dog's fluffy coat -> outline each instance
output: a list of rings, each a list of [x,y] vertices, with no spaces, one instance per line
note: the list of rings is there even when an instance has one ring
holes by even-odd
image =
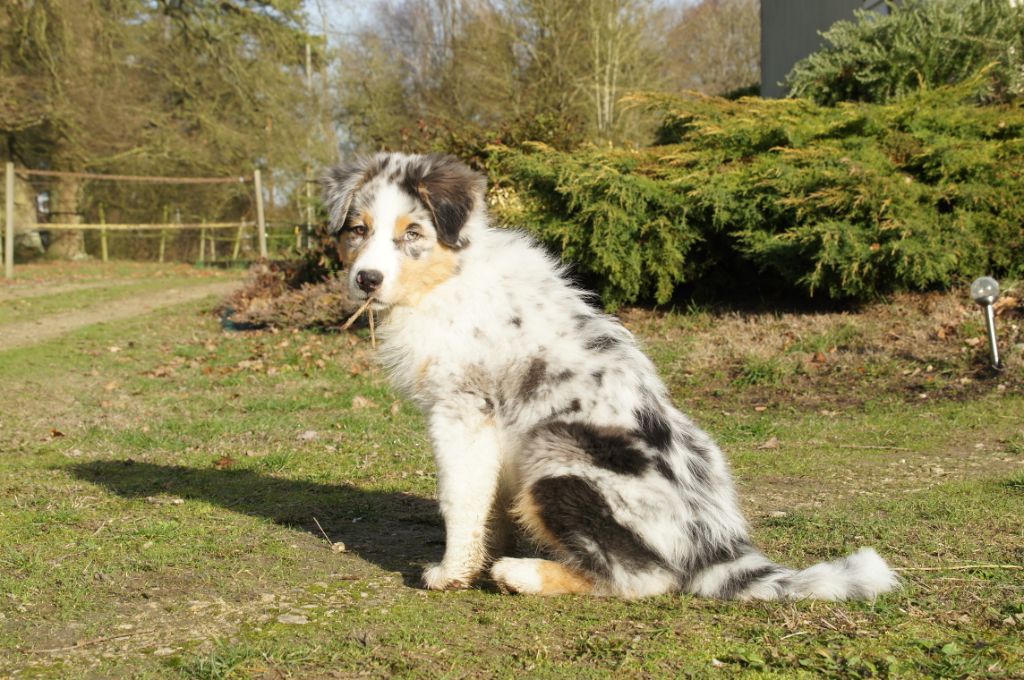
[[[330,170],[325,179],[325,196],[354,295],[375,297],[374,308],[387,311],[381,330],[383,358],[397,385],[417,402],[426,414],[438,468],[439,498],[447,533],[444,558],[424,572],[425,585],[434,589],[468,586],[487,566],[499,587],[516,592],[548,594],[576,592],[635,598],[679,590],[710,597],[746,599],[873,597],[896,586],[896,576],[874,550],[865,548],[845,558],[799,571],[777,565],[760,553],[750,541],[724,456],[708,436],[675,408],[651,361],[641,352],[631,334],[612,317],[596,311],[546,252],[520,232],[491,228],[485,210],[483,177],[450,156],[382,154]],[[528,534],[552,559],[503,557],[512,523]]]

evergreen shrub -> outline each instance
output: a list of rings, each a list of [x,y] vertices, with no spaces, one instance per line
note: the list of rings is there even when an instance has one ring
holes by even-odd
[[[827,46],[795,64],[786,81],[793,96],[810,98],[821,104],[833,104],[840,101],[860,101],[882,103],[921,89],[955,84],[970,79],[981,67],[990,67],[975,96],[982,102],[1007,101],[1024,95],[1024,6],[1005,0],[909,0],[890,6],[890,15],[860,10],[855,21],[839,21],[822,34]]]
[[[958,86],[920,91],[887,105],[850,103],[827,108],[806,100],[721,99],[695,95],[679,98],[650,95],[637,103],[665,112],[656,146],[635,150],[590,147],[567,153],[540,144],[488,147],[485,161],[492,178],[492,209],[505,223],[529,229],[598,287],[607,306],[644,301],[667,302],[679,284],[726,279],[831,299],[867,299],[890,291],[944,288],[981,273],[1024,275],[1024,108],[1018,105],[978,106],[973,97],[982,75]]]

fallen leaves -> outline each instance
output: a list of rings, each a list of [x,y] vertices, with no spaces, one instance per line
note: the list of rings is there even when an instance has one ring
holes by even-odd
[[[1024,311],[1024,305],[1019,297],[1008,295],[1004,295],[993,304],[993,308],[996,315],[1000,317],[1008,316],[1017,311]]]
[[[379,405],[371,399],[358,394],[357,396],[353,397],[351,405],[352,410],[362,410],[371,408],[375,408]]]
[[[162,366],[154,369],[147,374],[153,377],[170,377],[174,376],[175,372],[174,368],[169,366]]]
[[[259,372],[264,370],[265,365],[261,358],[252,358],[240,361],[235,366],[240,370],[246,370]]]
[[[261,263],[252,267],[247,284],[225,302],[222,311],[229,324],[243,328],[335,328],[359,306],[359,301],[353,302],[349,295],[347,281],[343,275],[312,283],[308,277],[314,271],[302,272],[287,269],[288,265],[268,264]]]
[[[214,462],[213,467],[219,470],[227,469],[233,467],[237,462],[235,459],[228,455],[224,455]]]

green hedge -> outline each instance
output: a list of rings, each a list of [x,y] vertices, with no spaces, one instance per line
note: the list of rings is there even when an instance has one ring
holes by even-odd
[[[1024,94],[1024,6],[1015,6],[1008,0],[908,0],[900,5],[892,5],[890,15],[882,16],[875,12],[858,11],[856,21],[838,21],[822,35],[827,46],[797,63],[787,79],[791,94],[825,104],[833,104],[839,101],[887,102],[918,90],[962,82],[988,66],[975,96],[983,102],[1008,101]]]
[[[681,283],[719,280],[725,275],[749,284],[781,287],[815,297],[863,299],[900,289],[920,290],[946,287],[982,272],[1020,276],[1024,271],[1024,112],[1020,106],[978,106],[972,103],[978,78],[959,87],[919,92],[889,105],[853,104],[823,107],[805,100],[786,100],[646,97],[640,104],[666,113],[657,146],[638,150],[590,148],[564,153],[541,145],[488,148],[485,159],[493,181],[493,211],[507,224],[529,228],[596,284],[609,306],[642,301],[667,302]]]

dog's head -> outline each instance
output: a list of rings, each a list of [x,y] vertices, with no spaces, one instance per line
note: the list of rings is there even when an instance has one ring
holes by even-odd
[[[468,246],[471,239],[469,223],[481,216],[484,209],[485,178],[450,155],[413,155],[381,153],[346,166],[330,168],[323,180],[325,201],[330,213],[330,230],[337,238],[340,255],[347,268],[350,289],[358,300],[373,295],[377,307],[417,304],[425,294],[455,274],[458,269],[459,251]]]

